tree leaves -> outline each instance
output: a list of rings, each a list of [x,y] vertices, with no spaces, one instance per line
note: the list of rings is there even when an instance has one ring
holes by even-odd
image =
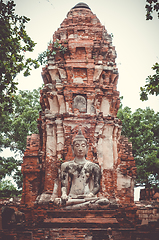
[[[153,18],[152,14],[154,13],[152,12],[156,12],[158,16],[159,19],[159,4],[158,0],[147,0],[146,3],[147,3],[145,7],[146,9],[146,20],[152,20]]]
[[[50,43],[49,48],[45,51],[39,54],[38,58],[38,62],[39,61],[41,65],[45,65],[48,62],[49,58],[50,57],[54,58],[58,51],[62,53],[63,54],[66,52],[67,48],[65,47],[61,44],[60,44],[58,39],[55,39],[57,40],[53,43]]]
[[[5,157],[0,157],[0,180],[6,176],[6,175],[10,176],[12,172],[12,171],[17,169],[17,162],[13,157],[3,158]]]
[[[152,69],[157,71],[156,72],[152,77],[151,75],[147,77],[145,86],[144,87],[140,87],[140,100],[144,101],[147,100],[148,100],[148,94],[153,95],[155,94],[157,96],[159,93],[159,63],[155,63],[152,68]],[[146,0],[146,4],[147,3],[145,7],[146,9],[146,20],[152,20],[153,18],[152,14],[154,13],[152,12],[156,12],[159,19],[159,1],[157,0]]]
[[[40,93],[40,87],[38,90],[34,89],[33,91],[19,91],[19,93],[14,95],[13,107],[13,111],[14,112],[10,113],[7,111],[3,112],[3,113],[0,117],[0,148],[4,148],[8,147],[12,150],[17,151],[21,151],[21,153],[23,153],[26,147],[26,141],[27,135],[29,135],[33,133],[38,133],[37,123],[36,121],[39,115],[39,112],[41,108],[39,101]]]
[[[20,169],[22,162],[22,155],[26,148],[26,141],[27,135],[34,133],[38,133],[37,123],[37,119],[39,116],[39,111],[41,108],[39,101],[40,93],[40,87],[38,90],[34,89],[33,91],[19,91],[18,94],[14,94],[13,109],[11,113],[8,111],[4,111],[0,116],[0,152],[5,148],[9,148],[16,153],[17,151],[21,156],[20,160],[15,157],[4,158],[0,157],[0,179],[4,178],[7,175],[12,175],[19,188],[23,187],[22,186],[22,175]]]
[[[132,149],[134,157],[136,161],[137,171],[137,176],[136,183],[142,184],[144,183],[148,188],[154,184],[159,184],[159,113],[155,113],[152,109],[148,108],[144,109],[137,109],[133,114],[128,106],[123,109],[119,109],[117,116],[121,119],[123,128],[122,129],[122,134],[129,138],[132,143]],[[149,176],[153,176],[153,182],[151,177]]]
[[[38,68],[39,66],[38,61],[30,58],[25,59],[25,52],[29,51],[29,53],[33,51],[36,44],[28,35],[25,29],[25,25],[30,19],[24,16],[19,16],[15,14],[15,6],[14,1],[9,1],[5,3],[1,0],[0,3],[0,113],[7,111],[12,112],[13,108],[13,96],[17,89],[17,83],[15,79],[18,73],[24,70],[24,76],[29,76],[31,68]]]
[[[155,74],[151,76],[151,75],[147,77],[145,86],[140,88],[141,92],[140,93],[140,100],[145,101],[143,100],[148,100],[148,94],[154,95],[155,94],[156,96],[159,95],[159,63],[155,63],[152,68],[152,69],[156,71],[156,73]]]
[[[6,197],[4,198],[9,197],[10,197],[20,194],[20,191],[16,189],[16,188],[12,183],[11,181],[7,180],[4,181],[3,179],[0,183],[0,197]]]

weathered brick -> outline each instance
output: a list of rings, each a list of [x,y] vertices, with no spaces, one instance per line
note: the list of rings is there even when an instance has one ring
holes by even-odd
[[[44,87],[40,92],[40,102],[42,110],[39,114],[38,124],[39,134],[34,134],[27,138],[27,147],[24,155],[22,167],[22,172],[24,176],[22,200],[19,209],[25,213],[25,224],[24,229],[30,231],[33,235],[32,239],[37,240],[48,239],[61,240],[86,239],[88,240],[97,239],[99,235],[103,239],[111,238],[111,232],[115,239],[141,239],[143,235],[142,226],[153,224],[159,217],[158,208],[147,209],[144,205],[142,209],[134,205],[133,182],[136,175],[136,171],[135,162],[132,153],[132,145],[127,138],[121,135],[121,129],[122,125],[121,121],[117,118],[117,114],[120,104],[119,92],[117,91],[118,71],[115,61],[116,57],[115,49],[112,45],[111,37],[95,15],[87,6],[80,8],[75,8],[71,9],[59,28],[53,35],[53,42],[57,41],[57,48],[52,43],[48,47],[50,51],[56,51],[55,56],[50,56],[48,60],[48,65],[42,69],[42,75],[44,83]],[[88,149],[87,160],[97,163],[102,169],[101,187],[97,197],[105,197],[112,201],[116,201],[118,204],[114,210],[112,206],[99,206],[95,209],[71,211],[66,210],[49,202],[52,195],[60,198],[61,194],[61,183],[59,177],[61,163],[67,161],[73,160],[74,158],[71,146],[72,141],[77,134],[80,128],[88,143]],[[14,230],[9,233],[5,232],[5,236],[12,236],[17,238],[17,234]],[[41,198],[44,194],[46,202],[40,202],[37,197]],[[24,240],[25,235],[23,230],[18,227],[18,233],[21,232]],[[151,231],[150,227],[144,231]]]

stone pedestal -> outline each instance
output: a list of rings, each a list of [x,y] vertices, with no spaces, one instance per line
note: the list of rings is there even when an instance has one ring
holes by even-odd
[[[103,240],[107,239],[120,240],[158,240],[159,228],[158,229],[159,213],[158,215],[159,208],[153,202],[154,206],[147,202],[144,204],[140,203],[126,206],[122,206],[115,209],[114,207],[108,207],[107,209],[77,210],[73,210],[55,209],[51,204],[39,205],[35,205],[31,208],[21,205],[19,206],[19,210],[25,214],[25,223],[17,225],[15,222],[9,223],[7,228],[0,229],[0,240],[38,240],[50,239],[51,240],[85,240],[83,239],[92,240]],[[16,208],[12,204],[12,208]],[[11,207],[8,202],[8,207]]]

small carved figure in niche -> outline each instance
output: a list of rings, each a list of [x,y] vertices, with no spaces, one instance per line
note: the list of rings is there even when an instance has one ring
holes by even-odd
[[[79,112],[83,113],[81,112],[86,112],[86,99],[82,96],[81,95],[77,95],[74,99],[73,104],[73,110],[76,109],[80,110],[79,111]]]
[[[100,168],[97,164],[87,160],[85,158],[88,150],[87,141],[80,131],[73,141],[73,150],[75,157],[73,161],[66,162],[61,165],[61,191],[62,193],[60,203],[59,199],[55,199],[54,204],[61,204],[67,207],[65,209],[78,209],[92,206],[92,204],[99,205],[97,204],[106,205],[110,202],[107,198],[101,199],[96,196],[100,189],[100,184],[101,172]]]

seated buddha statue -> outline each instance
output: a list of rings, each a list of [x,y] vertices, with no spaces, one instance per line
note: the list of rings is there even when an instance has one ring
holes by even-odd
[[[95,203],[97,204],[102,202],[104,204],[108,204],[109,200],[105,198],[101,199],[96,196],[100,189],[100,184],[101,172],[100,168],[97,164],[90,161],[86,160],[86,156],[88,149],[87,141],[80,130],[76,136],[73,141],[73,152],[75,157],[73,161],[64,162],[61,166],[61,195],[60,204],[58,199],[55,199],[54,202],[59,204],[67,209],[78,209],[86,207],[91,205]]]

